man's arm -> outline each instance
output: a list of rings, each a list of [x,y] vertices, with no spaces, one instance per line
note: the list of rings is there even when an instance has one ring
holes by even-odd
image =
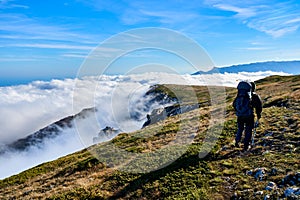
[[[261,118],[262,108],[262,101],[259,95],[255,93],[254,92],[252,97],[253,105],[254,109],[255,107],[257,118],[259,119]]]

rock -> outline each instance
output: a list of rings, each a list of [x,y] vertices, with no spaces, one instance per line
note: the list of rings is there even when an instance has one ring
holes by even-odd
[[[93,138],[93,142],[94,144],[105,141],[109,140],[115,137],[120,131],[115,129],[111,127],[109,127],[107,126],[98,133],[98,136]]]
[[[288,188],[284,191],[285,198],[286,197],[299,197],[300,193],[300,188],[294,187],[295,188],[290,187]]]
[[[269,154],[270,152],[271,151],[267,150],[263,152],[262,155]]]
[[[295,176],[298,183],[300,183],[300,172],[297,172]]]
[[[248,170],[246,173],[246,175],[251,176],[253,175],[253,170]]]
[[[274,168],[271,169],[270,175],[272,176],[277,175],[278,171],[278,169],[274,167]]]
[[[258,191],[253,194],[256,196],[261,196],[265,193],[262,191]]]
[[[267,132],[265,135],[265,137],[268,137],[273,136],[274,133],[272,132]]]
[[[189,139],[194,139],[197,135],[197,133],[192,133],[191,135],[190,133]]]
[[[237,193],[235,192],[231,198],[229,199],[232,200],[238,200],[239,198]]]
[[[165,119],[168,117],[177,115],[188,112],[195,109],[199,108],[200,105],[198,104],[184,105],[180,105],[177,103],[170,106],[163,107],[152,110],[151,114],[149,114],[148,113],[146,122],[143,124],[143,128],[149,125],[156,123]]]
[[[25,196],[29,195],[32,191],[33,190],[28,190],[24,192],[23,195],[24,196]]]
[[[226,146],[225,144],[221,149],[221,151],[226,151],[228,148],[227,144]]]
[[[267,172],[266,168],[257,168],[255,169],[253,174],[254,174],[255,179],[262,181],[266,175],[266,170]]]
[[[108,163],[106,164],[108,168],[113,168],[115,165],[112,163]]]
[[[287,185],[291,186],[296,185],[300,183],[300,172],[296,172],[298,173],[293,174],[295,173],[290,173],[283,178],[282,181],[282,185]]]
[[[232,179],[229,177],[224,177],[224,179],[227,183],[228,182]]]
[[[284,148],[289,149],[294,149],[294,145],[292,144],[288,144],[284,146],[286,147]]]
[[[264,198],[264,200],[266,200],[270,199],[270,195],[265,195]]]
[[[272,182],[269,182],[265,189],[266,190],[273,191],[271,190],[276,190],[277,188],[277,187],[276,183]]]

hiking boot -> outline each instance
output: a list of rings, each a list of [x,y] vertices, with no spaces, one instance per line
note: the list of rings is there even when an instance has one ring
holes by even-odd
[[[246,146],[248,145],[244,146],[243,151],[244,152],[245,152],[251,149],[251,146],[250,145]]]

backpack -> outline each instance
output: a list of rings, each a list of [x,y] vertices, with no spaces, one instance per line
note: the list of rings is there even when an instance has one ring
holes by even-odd
[[[251,88],[252,88],[250,83],[245,81],[243,81],[239,83],[237,87],[238,91],[237,97],[236,98],[234,102],[234,106],[236,113],[237,116],[240,117],[248,117],[252,115],[253,115],[252,101],[251,94]]]

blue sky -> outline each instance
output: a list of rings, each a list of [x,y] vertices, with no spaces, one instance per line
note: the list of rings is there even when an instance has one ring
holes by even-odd
[[[92,50],[105,40],[116,34],[136,28],[153,27],[165,28],[177,31],[194,40],[208,53],[215,65],[219,67],[237,64],[276,60],[300,60],[300,4],[295,0],[286,1],[278,0],[246,0],[242,1],[222,0],[206,0],[202,1],[192,0],[187,1],[179,0],[148,1],[142,0],[55,0],[47,1],[25,0],[0,0],[0,80],[5,81],[74,77],[82,63]],[[174,66],[182,73],[192,73],[191,69],[185,69],[183,62],[173,62]],[[133,55],[130,59],[137,58],[141,64],[142,56]],[[110,73],[121,73],[116,70]],[[128,63],[128,58],[123,60]],[[169,55],[162,53],[164,57]],[[149,57],[145,60],[149,62]],[[162,37],[161,42],[165,41]]]

